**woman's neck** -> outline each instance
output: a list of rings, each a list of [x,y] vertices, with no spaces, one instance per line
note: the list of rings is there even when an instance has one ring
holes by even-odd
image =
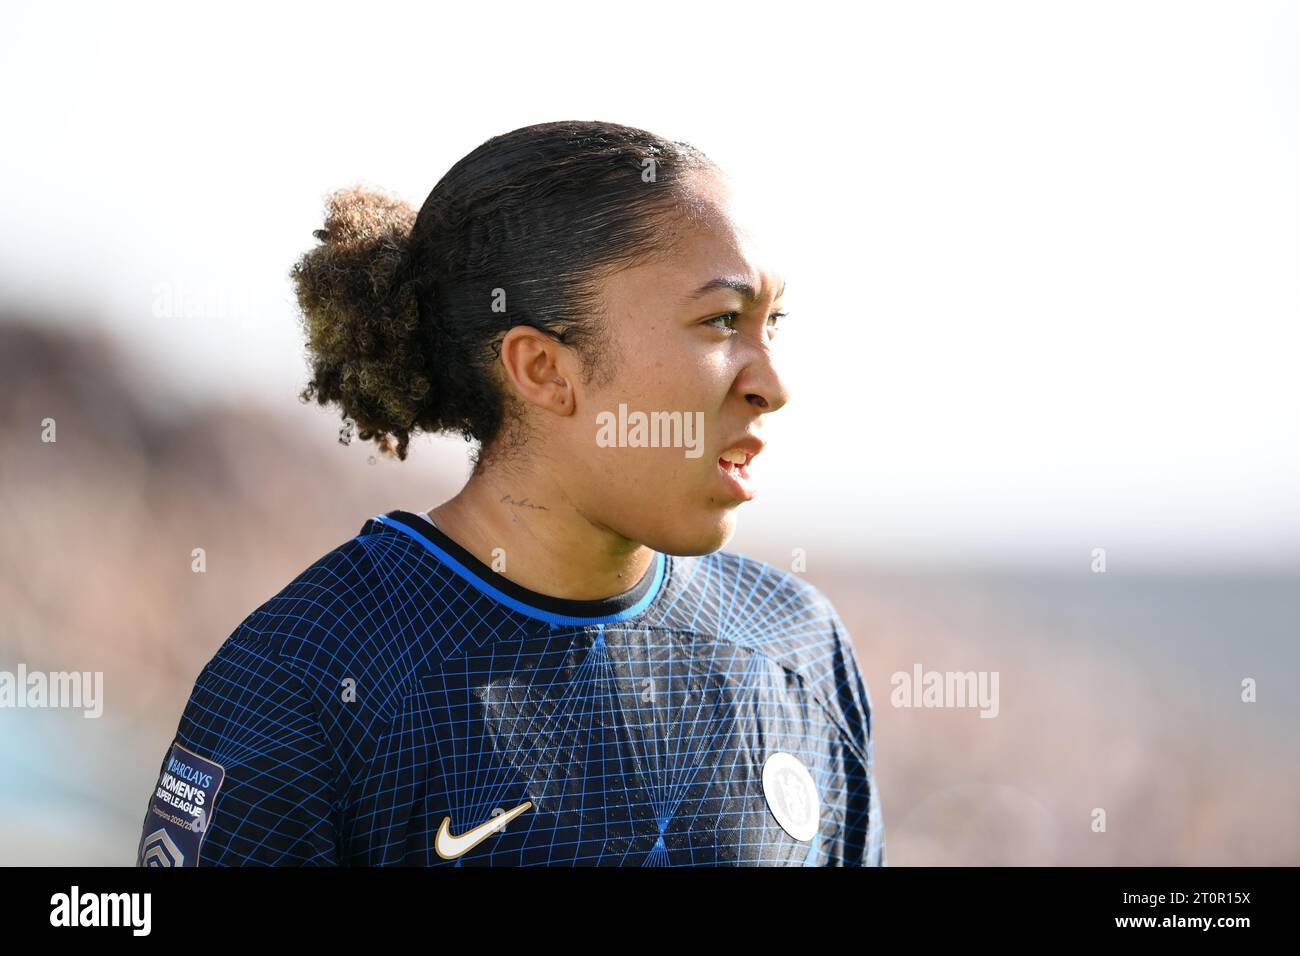
[[[654,550],[629,540],[590,519],[568,498],[560,484],[497,474],[490,470],[476,472],[457,495],[428,512],[437,527],[485,564],[524,588],[555,597],[573,600],[597,600],[617,595],[634,586],[652,566]]]

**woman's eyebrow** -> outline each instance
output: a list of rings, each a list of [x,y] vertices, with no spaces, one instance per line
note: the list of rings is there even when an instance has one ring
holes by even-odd
[[[692,298],[698,298],[711,291],[718,288],[726,288],[737,292],[748,301],[753,302],[757,297],[754,287],[745,278],[725,277],[717,277],[707,282],[687,297]],[[786,286],[784,281],[781,290],[777,293],[776,298],[780,298],[784,293]]]

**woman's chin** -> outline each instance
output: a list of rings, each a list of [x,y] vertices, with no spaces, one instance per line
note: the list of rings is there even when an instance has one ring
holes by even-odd
[[[662,529],[660,534],[655,535],[654,540],[645,540],[642,542],[658,551],[681,556],[694,556],[708,554],[723,548],[734,534],[736,523],[735,509],[728,509],[720,513],[714,512],[706,519]]]

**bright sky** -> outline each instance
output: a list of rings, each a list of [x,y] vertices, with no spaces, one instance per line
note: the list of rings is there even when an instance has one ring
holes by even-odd
[[[871,553],[1016,555],[1051,562],[1103,545],[1140,561],[1211,563],[1300,559],[1300,400],[1295,371],[1300,338],[1300,5],[1235,3],[505,4],[256,4],[181,8],[173,4],[25,4],[10,10],[0,47],[6,138],[0,272],[4,295],[51,301],[110,324],[191,391],[253,392],[278,405],[292,400],[305,374],[286,270],[312,240],[326,192],[360,179],[420,202],[449,165],[486,138],[525,124],[559,118],[611,119],[694,142],[768,205],[789,286],[782,339],[795,399],[771,420],[754,515]],[[209,302],[206,315],[157,318],[154,299],[165,289]]]

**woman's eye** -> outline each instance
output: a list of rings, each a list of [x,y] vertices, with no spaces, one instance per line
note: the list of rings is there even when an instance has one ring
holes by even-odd
[[[740,318],[740,313],[730,312],[709,319],[703,324],[712,324],[720,322],[728,322],[733,323]],[[768,320],[768,327],[774,331],[777,327],[777,320],[787,316],[787,312],[777,312],[769,315]],[[713,327],[723,329],[730,332],[739,331],[730,325],[716,325]]]
[[[732,322],[739,318],[739,313],[729,312],[712,318],[703,323],[707,325],[726,320]],[[737,331],[730,326],[713,326],[727,331]]]

